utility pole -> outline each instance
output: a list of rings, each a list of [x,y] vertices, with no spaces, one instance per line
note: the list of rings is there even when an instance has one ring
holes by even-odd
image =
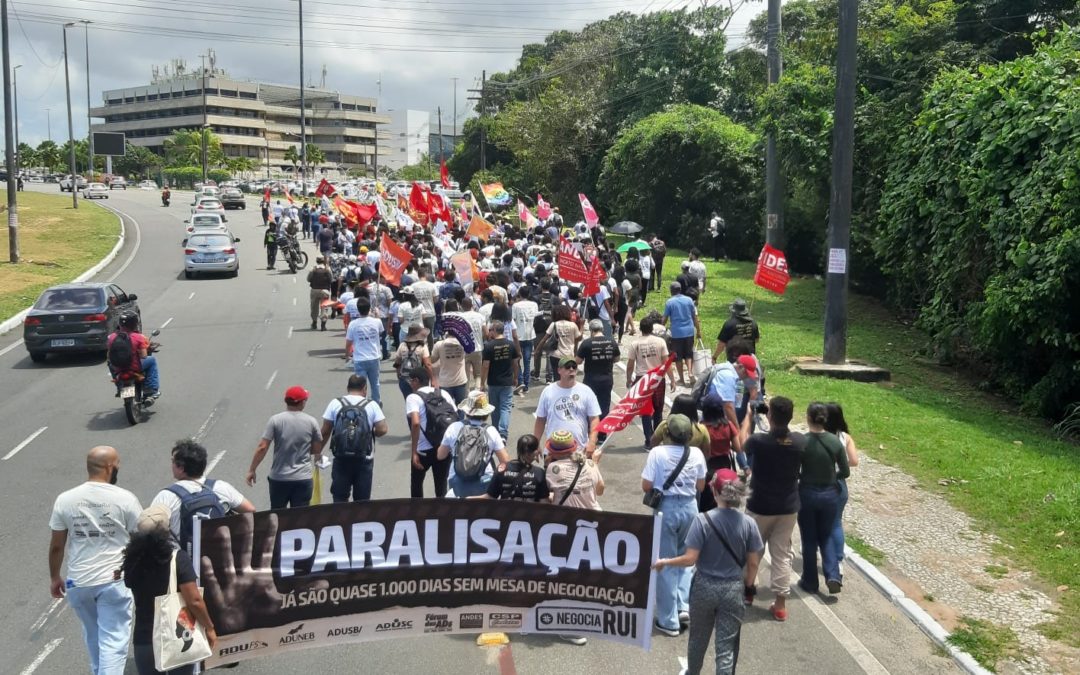
[[[458,77],[453,77],[452,80],[454,85],[453,90],[453,110],[452,131],[453,139],[452,152],[456,149],[457,137],[457,122],[458,124],[457,109]]]
[[[88,137],[88,156],[91,178],[95,176],[94,163],[94,149],[93,136],[91,128],[91,112],[90,114],[91,100],[90,69],[88,27],[91,21],[87,20],[78,21],[84,25],[86,64],[87,111]]]
[[[47,137],[50,142],[51,140],[51,108],[46,108],[47,116]]]
[[[13,87],[14,119],[15,153],[15,172],[19,173],[22,158],[19,152],[19,136],[18,113],[17,78],[17,70],[23,66],[20,64],[12,67]]]
[[[201,128],[200,139],[200,149],[202,176],[202,182],[205,187],[208,179],[208,136],[207,131],[209,126],[208,122],[207,103],[207,87],[206,54],[200,55],[201,63],[201,75],[202,103],[203,120]]]
[[[73,132],[73,125],[69,69],[68,62],[68,52],[66,30],[76,25],[73,21],[64,24],[62,29],[65,73],[65,81],[70,152],[71,191],[74,209],[78,209],[78,177],[76,171],[76,156]]]
[[[9,252],[9,262],[18,263],[20,259],[18,236],[17,195],[17,178],[15,172],[15,155],[17,148],[13,148],[15,132],[12,116],[12,98],[10,93],[9,80],[11,73],[8,22],[8,0],[0,0],[0,24],[2,24],[2,35],[0,47],[3,68],[5,135],[5,164],[7,172],[7,193]]]
[[[441,106],[437,108],[438,126],[439,146],[440,168],[440,172],[444,159],[444,150],[443,135],[441,121]]]
[[[766,157],[766,242],[777,248],[784,248],[783,210],[783,178],[780,171],[775,131],[770,131],[767,138]],[[781,0],[768,0],[767,29],[767,51],[768,83],[770,87],[777,84],[782,74],[782,58],[779,47],[781,28]]]
[[[486,170],[486,135],[484,123],[484,117],[486,113],[486,69],[482,73],[482,81],[480,90],[473,89],[467,90],[472,93],[479,93],[480,97],[469,97],[469,100],[479,101],[480,122],[481,126],[480,131],[480,160],[481,170]]]
[[[842,364],[846,362],[848,280],[854,137],[854,102],[856,85],[858,0],[839,0],[838,39],[833,143],[832,178],[828,238],[829,252],[827,270],[823,361],[828,364]]]
[[[373,121],[374,143],[374,154],[373,158],[374,168],[374,178],[377,183],[378,181],[378,170],[379,166],[378,155],[378,123]],[[380,88],[381,86],[381,79],[380,81]]]
[[[304,43],[303,0],[298,0],[299,36],[300,95],[300,123],[301,145],[301,169],[300,184],[302,197],[306,200],[306,177],[307,161],[306,138],[306,122],[304,74]]]

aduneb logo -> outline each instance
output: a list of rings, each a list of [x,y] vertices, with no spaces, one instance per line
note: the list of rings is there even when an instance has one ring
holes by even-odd
[[[304,627],[304,623],[301,623],[288,631],[279,641],[279,646],[283,646],[313,641],[315,638],[315,633],[311,631],[301,632]]]

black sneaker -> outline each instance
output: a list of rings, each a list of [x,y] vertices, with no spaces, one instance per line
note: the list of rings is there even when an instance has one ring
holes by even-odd
[[[842,590],[842,582],[837,579],[829,579],[826,581],[826,585],[830,594],[839,594]]]

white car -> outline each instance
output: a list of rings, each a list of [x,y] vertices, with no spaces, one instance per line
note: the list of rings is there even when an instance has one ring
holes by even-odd
[[[214,213],[196,213],[187,221],[188,223],[186,230],[189,234],[197,231],[227,231],[228,229],[221,215]]]
[[[83,190],[83,196],[87,199],[109,198],[109,188],[101,182],[94,182],[88,184]]]
[[[145,180],[138,183],[138,188],[142,190],[157,190],[158,188],[157,184],[153,181],[149,180]]]
[[[207,213],[220,215],[223,221],[227,220],[225,214],[223,203],[216,197],[203,196],[197,197],[192,209],[192,216]]]

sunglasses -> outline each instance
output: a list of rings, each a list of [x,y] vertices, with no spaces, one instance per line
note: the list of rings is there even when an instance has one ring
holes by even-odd
[[[562,366],[560,367],[567,369],[573,370],[577,370],[578,367],[576,363],[571,363]]]

